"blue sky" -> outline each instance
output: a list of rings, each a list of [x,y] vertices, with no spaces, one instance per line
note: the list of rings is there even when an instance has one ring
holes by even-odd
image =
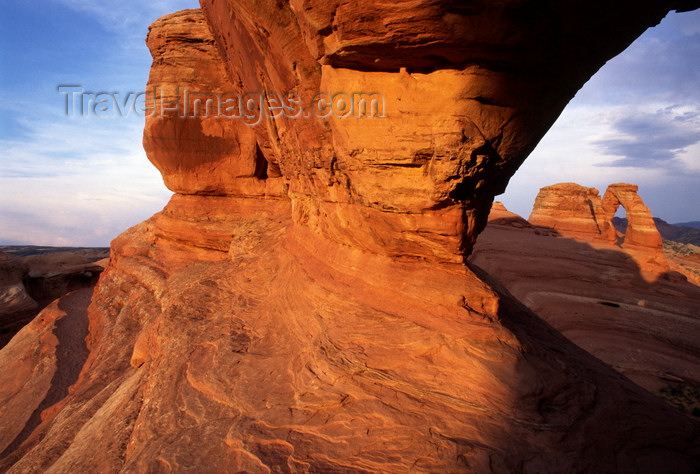
[[[506,193],[498,198],[511,210],[527,217],[540,187],[559,182],[573,182],[597,188],[602,194],[609,183],[626,182],[640,185],[639,193],[655,215],[672,223],[700,220],[700,11],[686,13],[671,13],[656,27],[649,29],[623,53],[609,61],[577,94],[545,137],[511,180]]]
[[[147,160],[141,146],[143,118],[135,114],[125,118],[65,117],[65,97],[57,92],[58,84],[79,84],[91,92],[138,92],[144,89],[151,61],[144,40],[149,24],[162,15],[185,8],[198,8],[197,0],[153,0],[149,2],[104,0],[0,0],[0,161],[0,244],[73,245],[105,246],[122,231],[161,210],[170,196],[157,171]],[[506,193],[499,197],[509,209],[527,217],[540,187],[559,182],[572,181],[603,190],[608,183],[629,182],[640,184],[640,193],[655,215],[674,223],[700,219],[700,13],[671,14],[659,27],[651,29],[620,56],[610,61],[577,95],[542,142],[512,180]]]

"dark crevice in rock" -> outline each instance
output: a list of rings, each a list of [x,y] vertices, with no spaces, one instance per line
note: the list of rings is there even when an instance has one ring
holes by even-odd
[[[58,303],[58,308],[67,314],[56,321],[53,333],[59,341],[56,350],[56,369],[45,397],[29,418],[24,428],[15,439],[0,456],[0,460],[14,452],[34,431],[42,422],[42,412],[60,402],[68,395],[69,387],[76,382],[89,353],[85,343],[88,332],[88,323],[87,308],[93,293],[92,287],[73,292],[63,297]]]

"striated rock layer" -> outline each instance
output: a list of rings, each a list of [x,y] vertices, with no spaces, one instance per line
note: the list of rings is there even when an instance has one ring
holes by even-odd
[[[651,212],[638,194],[638,185],[619,183],[608,186],[601,203],[603,218],[607,222],[611,222],[618,208],[622,206],[627,214],[628,223],[624,238],[623,247],[630,249],[644,249],[660,251],[663,247],[662,238],[656,226]]]
[[[55,380],[45,384],[60,348],[49,335],[62,313],[45,313],[0,352],[2,365],[17,364],[18,378],[0,394],[0,406],[23,403],[25,409],[8,411],[0,470],[11,472],[320,472],[472,471],[476,472],[691,471],[699,455],[699,427],[566,340],[482,273],[462,262],[484,224],[492,200],[578,88],[596,69],[672,8],[696,7],[692,1],[606,4],[606,15],[584,1],[550,6],[551,12],[520,1],[463,5],[448,1],[395,3],[246,0],[202,0],[203,11],[189,10],[160,19],[147,38],[155,58],[148,87],[163,85],[168,101],[195,108],[195,101],[172,91],[180,83],[209,92],[294,92],[306,108],[316,93],[378,92],[384,97],[386,118],[261,116],[253,128],[200,114],[180,119],[173,110],[147,118],[143,146],[175,195],[163,211],[119,236],[88,310],[87,355],[78,378],[54,404]],[[51,341],[36,359],[16,358],[41,340]],[[62,304],[68,318],[82,311],[76,300]],[[48,368],[36,377],[29,368],[43,363]],[[39,378],[30,394],[20,388]]]
[[[639,195],[637,185],[622,183],[610,184],[601,200],[598,189],[585,187],[574,183],[560,183],[540,189],[528,221],[534,225],[553,229],[563,236],[575,238],[579,240],[602,241],[614,244],[619,243],[625,248],[653,251],[658,251],[663,248],[662,238],[657,228],[651,212]],[[618,236],[613,223],[614,216],[621,205],[627,213],[627,229],[623,236]]]
[[[539,192],[528,220],[533,225],[551,229],[566,237],[572,237],[584,240],[609,240],[614,242],[615,234],[611,224],[604,217],[598,190],[573,183],[560,183],[541,188]]]

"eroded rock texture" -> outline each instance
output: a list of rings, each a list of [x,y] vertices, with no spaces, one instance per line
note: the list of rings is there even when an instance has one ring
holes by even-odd
[[[19,258],[4,252],[0,252],[0,348],[9,340],[9,335],[14,335],[27,321],[27,317],[35,315],[39,308],[37,301],[28,293],[23,281],[29,271],[28,266]]]
[[[467,254],[487,219],[492,196],[503,191],[508,180],[573,95],[597,69],[672,8],[691,8],[693,2],[619,2],[602,4],[586,2],[544,3],[518,0],[498,2],[404,1],[385,3],[314,0],[236,2],[227,0],[201,2],[218,44],[232,83],[244,91],[295,91],[306,105],[319,90],[327,93],[380,92],[384,97],[388,120],[349,120],[332,117],[326,121],[289,119],[268,120],[256,128],[256,135],[267,160],[278,165],[289,182],[289,195],[294,205],[294,220],[324,237],[377,253],[451,261],[460,260],[459,249]]]
[[[4,347],[11,339],[16,334],[44,308],[55,299],[75,290],[94,287],[106,264],[98,260],[101,255],[108,256],[108,251],[77,250],[73,251],[42,253],[19,256],[0,251],[0,348]]]
[[[585,240],[615,241],[616,235],[611,221],[612,216],[607,220],[602,208],[600,195],[598,190],[573,183],[560,183],[542,188],[541,187],[528,220],[533,225],[551,229],[564,236]]]
[[[598,189],[585,187],[574,183],[561,183],[542,188],[537,197],[528,220],[531,224],[552,229],[564,236],[584,240],[620,243],[624,248],[652,251],[660,251],[663,246],[662,238],[656,226],[651,212],[639,195],[637,185],[622,183],[610,184],[601,200]],[[627,214],[627,228],[623,236],[618,236],[612,221],[615,214],[621,205]]]
[[[528,221],[533,225],[552,231],[554,235],[558,235],[584,241],[603,242],[620,246],[636,259],[643,272],[655,276],[668,271],[669,267],[663,253],[663,242],[651,212],[638,194],[638,186],[624,183],[610,184],[601,200],[598,189],[585,187],[574,183],[562,183],[542,188],[538,194]],[[624,234],[618,233],[613,224],[615,214],[621,205],[627,213],[627,227]]]
[[[626,210],[628,224],[625,233],[623,246],[632,249],[636,248],[660,251],[663,247],[663,241],[654,221],[652,213],[638,194],[638,185],[619,183],[610,185],[607,189],[601,203],[604,219],[611,222],[620,205]]]
[[[27,396],[17,389],[4,391],[0,405],[18,399],[39,411],[41,423],[25,431],[30,410],[11,413],[13,430],[6,438],[1,468],[10,472],[242,472],[404,472],[408,471],[541,472],[644,470],[690,471],[698,455],[698,427],[566,340],[485,276],[462,262],[486,221],[491,201],[579,87],[596,69],[672,8],[695,6],[688,2],[606,3],[604,11],[589,2],[541,5],[523,1],[457,3],[449,1],[375,3],[369,2],[202,0],[203,13],[192,9],[156,21],[147,39],[155,58],[149,85],[164,84],[170,99],[177,83],[227,92],[294,92],[307,107],[316,93],[382,93],[387,118],[262,117],[254,128],[201,115],[178,120],[172,113],[148,118],[143,141],[149,156],[176,194],[162,212],[118,237],[88,312],[87,357],[79,377],[62,400],[43,410],[44,384]],[[23,333],[38,340],[48,331],[39,320]]]

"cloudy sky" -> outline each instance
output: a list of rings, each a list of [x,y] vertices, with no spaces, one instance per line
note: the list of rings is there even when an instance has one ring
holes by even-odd
[[[58,85],[79,85],[89,92],[119,92],[124,100],[129,92],[143,91],[151,61],[144,40],[148,25],[158,17],[180,9],[198,7],[198,0],[37,0],[29,1],[0,0],[0,222],[0,244],[105,246],[122,231],[162,209],[170,194],[140,148],[143,118],[134,112],[125,117],[66,117],[66,95],[58,92]],[[640,193],[655,215],[674,223],[700,219],[700,12],[671,14],[661,25],[648,31],[624,53],[607,64],[578,94],[533,154],[513,178],[506,194],[498,198],[511,210],[527,217],[540,187],[559,182],[573,181],[602,190],[610,183],[629,182],[640,184]]]
[[[648,30],[622,54],[608,62],[577,94],[545,137],[512,179],[505,194],[499,197],[509,209],[527,217],[540,187],[559,182],[574,182],[596,188],[603,194],[608,184],[622,182],[638,184],[640,195],[656,216],[673,223],[700,220],[700,11],[685,13],[670,13],[658,26]]]

